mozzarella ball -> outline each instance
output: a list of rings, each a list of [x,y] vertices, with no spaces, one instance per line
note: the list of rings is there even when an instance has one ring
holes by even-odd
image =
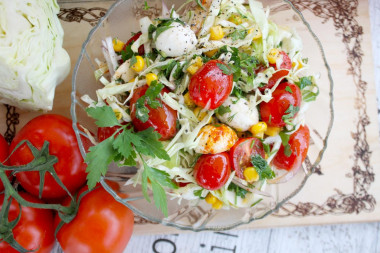
[[[218,119],[222,122],[235,129],[242,132],[248,131],[250,127],[258,123],[259,121],[259,114],[256,106],[254,100],[248,101],[247,99],[243,98],[238,99],[238,98],[230,96],[223,104],[224,107],[228,107],[230,110],[230,112],[227,112],[222,115],[216,114]]]
[[[219,124],[217,125],[207,125],[202,128],[199,133],[200,139],[199,143],[195,150],[197,153],[208,154],[215,154],[227,151],[235,144],[238,139],[237,135],[234,130],[227,126],[223,124]]]
[[[156,39],[155,44],[157,49],[165,54],[169,57],[176,57],[184,55],[194,50],[197,43],[197,39],[195,33],[191,30],[189,26],[184,26],[178,23],[173,23],[169,29],[161,33]]]

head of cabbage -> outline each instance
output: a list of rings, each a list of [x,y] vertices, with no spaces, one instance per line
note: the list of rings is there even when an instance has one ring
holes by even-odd
[[[56,86],[65,79],[70,70],[70,59],[66,51],[62,48],[63,40],[63,30],[57,16],[59,10],[59,6],[55,0],[0,0],[0,103],[10,104],[24,109],[35,110],[51,110]]]

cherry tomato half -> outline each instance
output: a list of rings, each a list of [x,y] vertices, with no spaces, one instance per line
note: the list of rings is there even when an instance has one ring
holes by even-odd
[[[7,158],[9,154],[9,146],[7,142],[1,134],[0,135],[0,163],[3,163],[6,165],[10,164],[9,163],[8,161],[6,162],[5,163],[4,162]],[[0,181],[0,191],[1,193],[4,189],[4,186],[1,180]],[[6,171],[6,174],[8,175],[12,172],[10,171]]]
[[[136,109],[135,105],[137,101],[140,97],[144,95],[149,86],[145,85],[135,90],[133,95],[130,101],[131,105],[131,116],[132,122],[136,130],[142,131],[152,126],[161,136],[161,140],[167,140],[175,136],[177,130],[176,128],[177,112],[161,101],[162,106],[155,109],[146,104],[145,105],[149,110],[149,119],[144,123],[136,117]],[[161,94],[169,92],[168,88],[164,88],[161,92]]]
[[[287,170],[289,171],[300,167],[302,163],[305,159],[307,154],[308,149],[310,140],[310,133],[309,128],[305,125],[303,126],[301,125],[298,130],[291,135],[288,143],[290,147],[291,152],[290,156],[285,156],[285,149],[282,144],[280,148],[273,160],[273,163],[277,168]]]
[[[197,183],[204,188],[210,190],[216,190],[222,187],[227,181],[230,175],[231,169],[229,157],[227,152],[216,154],[206,154],[201,156],[197,161],[194,167],[194,176]]]
[[[232,165],[232,169],[236,171],[236,176],[244,180],[244,175],[243,173],[245,168],[252,166],[251,157],[257,155],[261,155],[264,159],[265,155],[263,146],[261,141],[258,138],[251,137],[239,139],[231,149],[229,153]]]
[[[124,46],[123,49],[124,51],[126,47],[127,46],[131,44],[137,40],[142,34],[143,33],[139,32],[137,33],[130,38]],[[140,55],[144,55],[145,53],[144,45],[140,45],[140,47],[138,49],[138,54]]]
[[[51,210],[45,209],[40,209],[22,206],[21,209],[21,217],[19,221],[12,231],[15,239],[21,246],[30,251],[35,250],[36,253],[50,253],[53,247],[55,239],[54,236],[53,214]],[[20,210],[18,202],[14,199],[13,199],[10,207],[8,219],[10,221],[14,220],[18,217]],[[0,242],[0,252],[7,253],[17,253],[18,251],[13,248],[6,242]],[[19,192],[20,196],[29,202],[38,203],[43,203],[42,201],[35,197],[24,192]],[[2,206],[4,199],[4,194],[0,194],[0,211],[3,207]]]
[[[297,107],[299,108],[302,100],[300,88],[296,85],[291,83],[286,82],[280,84],[272,94],[273,98],[267,103],[263,102],[260,105],[260,111],[261,119],[265,122],[270,126],[282,127],[286,125],[285,120],[284,122],[283,116],[291,112],[287,112],[291,104],[294,108]],[[293,119],[297,114],[295,112]]]
[[[18,143],[24,140],[29,140],[38,150],[42,147],[45,141],[49,141],[49,151],[51,155],[55,155],[59,161],[53,166],[58,176],[70,192],[73,193],[86,183],[86,166],[81,155],[73,128],[71,120],[60,115],[46,114],[37,117],[28,122],[17,134],[11,144],[10,150],[14,150]],[[31,171],[29,172],[21,172],[16,174],[17,179],[26,191],[35,196],[39,195],[40,176],[38,171]],[[60,187],[50,173],[46,173],[42,196],[45,199],[58,199],[67,195],[66,191]],[[33,160],[33,156],[28,146],[24,142],[13,154],[10,158],[10,165],[17,166],[26,164]],[[85,147],[89,146],[87,138],[82,138]]]
[[[268,81],[268,84],[262,87],[259,87],[259,90],[262,92],[264,92],[266,88],[270,89],[276,84],[279,79],[284,77],[288,75],[289,73],[289,71],[287,70],[278,70],[280,71],[276,71]],[[282,82],[286,79],[282,79],[284,80],[280,82]]]
[[[211,60],[203,65],[191,78],[189,86],[189,94],[194,103],[200,107],[205,108],[209,104],[209,109],[213,110],[219,107],[228,97],[232,90],[233,86],[233,75],[225,75],[218,65],[219,64],[225,65],[228,68],[222,61],[216,60]]]
[[[276,61],[281,61],[280,68],[278,69],[285,69],[290,70],[292,67],[292,63],[290,58],[287,53],[283,52],[285,51],[280,51],[279,54],[279,59]],[[277,70],[277,65],[275,64],[271,64],[269,65],[273,67]]]
[[[64,224],[57,234],[57,239],[65,253],[71,253],[84,252],[89,253],[94,252],[114,253],[123,252],[128,243],[133,231],[134,217],[132,211],[122,204],[117,201],[102,187],[98,187],[85,195],[82,199],[80,203],[77,215],[70,223]],[[54,222],[57,227],[61,219],[57,215]],[[79,192],[79,194],[88,189],[86,185]],[[69,203],[71,199],[66,199],[65,204]]]

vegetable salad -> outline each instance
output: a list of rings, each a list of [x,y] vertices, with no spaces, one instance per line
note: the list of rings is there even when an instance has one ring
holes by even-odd
[[[149,201],[148,189],[152,189],[155,204],[167,216],[166,196],[188,200],[195,204],[205,200],[213,209],[253,207],[269,194],[264,191],[267,184],[284,182],[299,169],[307,153],[310,135],[308,127],[304,123],[304,114],[310,102],[316,99],[318,89],[315,75],[308,75],[308,60],[302,56],[302,41],[294,30],[274,24],[269,17],[270,9],[264,9],[261,3],[253,0],[216,0],[212,1],[195,1],[193,5],[186,3],[176,9],[163,6],[163,15],[157,19],[140,18],[140,31],[125,41],[117,37],[106,37],[102,43],[104,61],[97,59],[99,67],[94,76],[105,86],[96,91],[99,100],[94,101],[88,95],[81,98],[89,104],[87,113],[98,121],[98,144],[91,148],[86,158],[89,186],[93,187],[106,173],[109,164],[114,161],[121,166],[136,166],[139,172],[125,183],[142,186],[144,197]]]

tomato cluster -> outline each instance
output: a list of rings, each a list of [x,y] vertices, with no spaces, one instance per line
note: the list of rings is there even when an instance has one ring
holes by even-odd
[[[7,164],[13,166],[20,166],[28,164],[34,159],[35,152],[29,148],[27,141],[39,151],[45,142],[49,142],[49,154],[59,160],[54,164],[53,169],[60,180],[70,193],[74,196],[83,192],[88,189],[86,185],[86,166],[80,153],[71,120],[60,115],[46,114],[37,117],[28,122],[16,135],[9,147],[4,138],[0,134],[0,162],[3,162],[11,154]],[[126,246],[132,233],[134,220],[132,212],[126,207],[118,202],[99,185],[96,189],[86,194],[81,200],[75,218],[69,223],[62,226],[59,231],[57,238],[64,252],[122,252]],[[20,185],[19,194],[23,200],[21,203],[12,198],[7,201],[11,202],[7,218],[8,221],[2,220],[3,223],[15,221],[21,211],[21,217],[16,226],[11,228],[14,238],[20,246],[28,250],[35,250],[35,252],[50,252],[55,242],[54,233],[60,220],[57,212],[49,209],[30,208],[24,201],[40,204],[50,203],[66,205],[72,203],[68,193],[59,185],[54,177],[48,172],[44,174],[44,180],[42,190],[42,198],[39,197],[41,180],[39,171],[16,172],[15,179]],[[0,244],[0,252],[19,252],[3,240]],[[85,148],[91,145],[87,139],[82,138]],[[0,203],[6,203],[4,199],[5,193],[0,193],[0,199]],[[74,204],[67,215],[75,215]],[[0,192],[4,191],[4,187],[1,183]],[[0,211],[6,207],[2,204]]]

